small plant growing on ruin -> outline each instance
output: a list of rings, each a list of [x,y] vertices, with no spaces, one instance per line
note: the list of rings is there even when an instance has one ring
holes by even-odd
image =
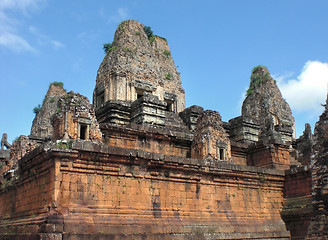
[[[269,78],[270,76],[269,71],[268,73],[267,69],[268,68],[262,65],[255,66],[252,70],[251,80],[250,85],[247,91],[246,96],[253,94],[255,87],[256,87],[260,86],[263,82]],[[258,72],[259,69],[265,69],[266,71]]]
[[[118,47],[116,46],[112,46],[112,43],[107,43],[103,44],[103,49],[106,55],[107,54],[109,53],[109,52],[117,50]]]
[[[249,88],[246,93],[246,96],[248,96],[252,94],[253,94],[253,89]]]
[[[153,43],[155,40],[155,35],[154,35],[150,38],[149,39],[150,43]]]
[[[57,148],[67,150],[72,148],[72,142],[66,142],[59,140],[56,142],[56,146]]]
[[[107,43],[103,44],[103,49],[105,53],[105,54],[109,53],[112,47],[112,43]]]
[[[127,29],[126,28],[124,25],[126,22],[127,21],[123,21],[119,24],[118,29],[120,29],[122,33],[123,32]]]
[[[165,76],[166,81],[167,80],[171,80],[172,79],[172,75],[169,73],[168,72]]]
[[[170,51],[165,49],[163,52],[165,56],[169,57],[171,55]]]
[[[36,116],[40,111],[41,109],[41,105],[39,103],[37,107],[36,105],[33,109],[33,114],[34,112]]]
[[[150,43],[153,43],[155,40],[155,34],[154,36],[152,29],[151,31],[151,27],[147,26],[146,27],[145,25],[144,30],[147,36]]]
[[[55,82],[50,83],[49,87],[51,87],[53,85],[58,87],[63,88],[64,85],[63,82],[59,82],[53,81]]]
[[[153,31],[152,31],[150,26],[146,26],[145,25],[144,30],[149,40],[152,36],[153,38]]]
[[[155,36],[165,41],[166,43],[167,41],[167,39],[163,37],[157,35]]]
[[[256,74],[256,73],[259,69],[263,69],[267,70],[267,67],[266,67],[262,65],[258,65],[252,69],[251,81],[251,85],[254,86],[258,86],[264,82],[264,81],[270,77],[270,75],[268,71],[264,71],[264,73],[261,72],[261,73]]]
[[[259,66],[255,66],[252,70],[252,73],[254,73],[258,70],[262,68],[268,69],[267,68],[267,67],[263,65],[257,65]]]

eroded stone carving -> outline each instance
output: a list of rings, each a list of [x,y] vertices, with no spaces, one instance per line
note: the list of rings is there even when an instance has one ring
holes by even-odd
[[[12,148],[11,147],[11,143],[10,145],[8,141],[7,140],[7,136],[8,138],[7,133],[3,133],[1,141],[1,150],[4,150],[4,146],[5,147],[8,149]]]

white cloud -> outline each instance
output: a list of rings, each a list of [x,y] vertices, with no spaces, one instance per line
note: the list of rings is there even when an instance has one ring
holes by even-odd
[[[287,73],[277,75],[273,74],[272,75],[272,76],[276,81],[279,86],[280,84],[281,83],[282,83],[289,80],[287,79],[291,79],[293,77],[294,73],[292,72],[285,72]]]
[[[39,8],[40,6],[46,2],[46,0],[0,0],[0,11],[9,10],[18,10],[24,13],[24,14],[28,14],[29,11]]]
[[[11,32],[3,32],[5,33],[0,33],[0,45],[1,45],[7,48],[16,52],[27,51],[35,52],[35,49],[25,40],[18,35],[10,33]]]
[[[13,51],[19,52],[24,51],[36,52],[36,50],[30,45],[26,39],[25,39],[18,33],[17,26],[20,22],[16,18],[12,17],[11,12],[18,12],[26,15],[30,12],[34,10],[39,8],[47,0],[0,0],[0,45]]]
[[[110,16],[108,19],[108,23],[112,23],[112,22],[116,23],[126,20],[130,18],[130,16],[129,12],[127,8],[119,8],[115,14],[115,15]],[[102,8],[101,11],[101,15],[104,16],[104,13]]]
[[[291,75],[277,76],[276,79],[283,96],[284,96],[291,107],[293,111],[314,114],[319,115],[323,110],[321,104],[325,103],[327,95],[328,73],[328,63],[324,63],[319,61],[308,61],[304,66],[300,74],[296,79],[292,79]]]
[[[62,43],[56,40],[50,40],[51,45],[55,48],[57,48],[55,49],[61,48],[66,46]]]
[[[32,26],[29,27],[29,32],[35,36],[38,43],[38,44],[43,45],[50,45],[54,48],[56,49],[64,47],[65,45],[59,41],[52,39],[48,36],[41,33],[36,27]]]

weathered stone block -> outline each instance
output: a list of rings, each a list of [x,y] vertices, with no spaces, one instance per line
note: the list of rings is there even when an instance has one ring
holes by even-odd
[[[159,100],[158,97],[149,94],[145,94],[140,98],[133,102],[131,106],[131,123],[144,124],[161,125],[162,127],[165,123],[165,113],[166,103]]]
[[[122,124],[126,124],[130,123],[130,121],[131,103],[129,102],[117,101],[112,100],[108,101],[99,108],[97,108],[96,113],[97,119],[99,123],[107,123]]]

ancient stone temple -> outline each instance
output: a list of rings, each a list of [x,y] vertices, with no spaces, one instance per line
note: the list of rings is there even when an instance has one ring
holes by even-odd
[[[44,240],[107,239],[304,239],[327,239],[327,211],[326,151],[326,109],[317,125],[313,136],[308,125],[301,137],[296,140],[295,123],[291,111],[266,67],[260,66],[254,68],[251,75],[250,86],[243,104],[242,115],[225,123],[218,112],[195,106],[185,107],[185,96],[180,77],[173,60],[166,39],[150,34],[146,27],[136,21],[129,20],[120,24],[103,60],[98,69],[92,104],[82,95],[64,90],[62,83],[51,83],[41,108],[36,114],[29,136],[21,136],[10,145],[4,135],[2,140],[0,178],[0,239],[40,239]]]

